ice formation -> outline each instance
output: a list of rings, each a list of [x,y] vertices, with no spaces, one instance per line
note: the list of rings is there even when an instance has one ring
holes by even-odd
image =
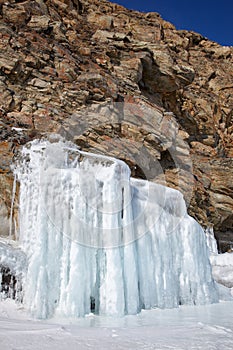
[[[205,231],[206,237],[207,247],[208,245],[209,250],[211,255],[218,255],[218,251],[217,242],[215,238],[214,233],[213,227],[207,227]]]
[[[233,292],[233,253],[229,253],[227,252],[223,254],[214,254],[210,256],[210,260],[212,265],[213,275],[216,281],[221,284],[229,288],[232,288],[232,294]]]
[[[0,243],[0,300],[10,297],[19,301],[22,301],[23,296],[22,289],[22,281],[25,274],[27,270],[27,258],[23,251],[19,248],[15,242],[10,242],[6,239],[1,238]]]
[[[209,255],[204,232],[197,222],[187,214],[184,200],[180,192],[148,181],[130,178],[129,168],[124,162],[112,158],[78,151],[75,146],[61,140],[33,141],[23,148],[21,158],[15,170],[16,177],[20,185],[19,243],[27,256],[28,268],[24,282],[24,303],[35,317],[46,318],[56,315],[75,317],[84,316],[92,311],[102,315],[121,316],[127,314],[135,314],[144,308],[172,308],[182,304],[202,304],[216,302],[218,298],[209,263]]]

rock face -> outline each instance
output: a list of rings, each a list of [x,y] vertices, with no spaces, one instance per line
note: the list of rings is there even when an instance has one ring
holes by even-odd
[[[204,227],[213,226],[222,250],[233,241],[233,131],[232,116],[233,94],[232,47],[223,47],[194,32],[178,31],[156,13],[142,13],[127,10],[121,6],[102,0],[49,0],[17,1],[0,1],[0,201],[1,235],[8,235],[12,184],[11,162],[19,146],[30,140],[53,132],[61,134],[77,143],[82,149],[116,156],[126,161],[131,168],[133,176],[147,178],[180,189],[184,194],[190,212]],[[17,212],[17,195],[15,210]]]

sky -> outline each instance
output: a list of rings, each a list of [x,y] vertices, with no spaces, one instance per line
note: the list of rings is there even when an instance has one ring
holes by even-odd
[[[233,0],[154,0],[113,0],[111,1],[132,9],[147,12],[158,12],[162,17],[164,19],[174,24],[177,29],[182,29],[191,30],[199,33],[211,40],[215,41],[222,45],[231,46],[233,45]]]

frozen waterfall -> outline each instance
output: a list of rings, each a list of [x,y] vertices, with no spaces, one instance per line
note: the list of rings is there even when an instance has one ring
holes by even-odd
[[[172,308],[184,304],[202,304],[216,302],[218,298],[212,275],[204,232],[197,222],[187,214],[184,200],[180,192],[148,181],[130,178],[130,170],[124,162],[108,157],[81,152],[71,143],[55,139],[54,142],[35,140],[24,147],[15,172],[20,185],[19,244],[27,255],[28,267],[23,283],[24,287],[24,303],[34,316],[40,318],[47,318],[55,315],[75,317],[83,316],[92,312],[103,315],[119,316],[138,313],[141,309],[158,308]]]

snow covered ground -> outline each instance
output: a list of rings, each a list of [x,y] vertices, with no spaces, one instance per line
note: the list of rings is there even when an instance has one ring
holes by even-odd
[[[84,318],[73,320],[60,320],[38,321],[30,319],[24,311],[17,308],[13,301],[7,300],[0,303],[0,348],[11,350],[39,350],[54,349],[58,350],[109,349],[144,349],[148,350],[152,349],[161,350],[165,349],[194,350],[200,349],[207,350],[228,350],[233,348],[233,324],[232,320],[233,310],[233,301],[223,302],[216,304],[201,306],[184,306],[177,309],[156,310],[144,311],[136,316],[127,316],[122,318],[116,319],[90,315]]]

